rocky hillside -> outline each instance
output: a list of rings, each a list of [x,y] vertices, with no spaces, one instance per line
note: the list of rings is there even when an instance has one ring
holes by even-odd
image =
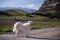
[[[60,16],[60,0],[45,0],[44,2],[37,12],[38,13],[40,14],[38,15],[48,16],[46,17],[54,18],[58,18],[59,20]]]
[[[60,10],[60,0],[45,0],[41,7],[40,6],[39,11],[51,11],[56,10]]]

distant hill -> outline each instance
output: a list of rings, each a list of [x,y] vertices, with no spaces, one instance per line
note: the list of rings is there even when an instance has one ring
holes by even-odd
[[[29,13],[35,12],[37,10],[27,8],[17,7],[3,7],[5,8],[0,7],[0,11],[8,10],[9,9],[13,9],[22,10]]]
[[[10,9],[9,10],[1,11],[0,10],[0,15],[8,15],[9,16],[10,15],[15,16],[19,16],[26,15],[26,12],[22,11],[22,10]]]
[[[2,15],[6,16],[10,16],[11,15],[6,12],[2,11],[0,11],[0,15],[2,16]]]

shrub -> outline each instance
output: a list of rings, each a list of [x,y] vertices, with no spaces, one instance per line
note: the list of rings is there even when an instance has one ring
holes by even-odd
[[[14,32],[12,30],[8,30],[5,32]]]

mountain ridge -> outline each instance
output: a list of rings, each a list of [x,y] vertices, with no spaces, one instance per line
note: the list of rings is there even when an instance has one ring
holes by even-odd
[[[22,10],[28,13],[31,13],[36,11],[37,10],[27,8],[17,7],[0,7],[0,11],[8,10],[9,9],[13,9]]]

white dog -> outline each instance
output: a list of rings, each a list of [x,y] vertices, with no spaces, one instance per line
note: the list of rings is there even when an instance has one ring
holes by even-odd
[[[29,34],[29,30],[30,32],[31,25],[33,22],[32,21],[28,21],[27,23],[16,22],[14,25],[13,29],[13,33],[14,31],[17,37],[18,35],[21,29],[22,32],[23,30],[26,36],[30,35]]]

